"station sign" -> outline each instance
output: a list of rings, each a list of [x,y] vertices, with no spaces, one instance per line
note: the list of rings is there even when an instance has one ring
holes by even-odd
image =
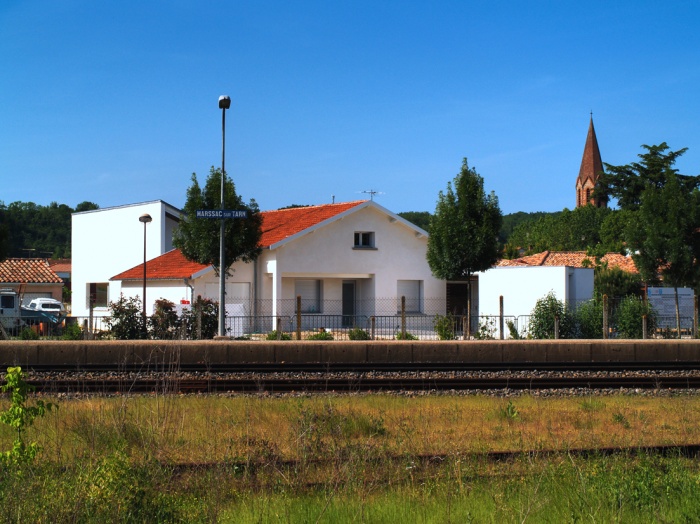
[[[241,218],[246,219],[248,216],[248,210],[196,210],[196,218],[226,219],[235,218]]]

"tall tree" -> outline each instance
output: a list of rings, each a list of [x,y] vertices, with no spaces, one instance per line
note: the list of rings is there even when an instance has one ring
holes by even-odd
[[[224,179],[224,202],[221,206],[221,171],[212,167],[203,191],[198,183],[196,173],[192,173],[192,184],[188,189],[184,211],[185,215],[174,235],[174,245],[180,249],[186,258],[199,263],[213,265],[218,273],[220,269],[220,220],[196,217],[196,211],[222,209],[247,210],[249,216],[245,219],[225,219],[225,239],[224,270],[227,275],[231,266],[237,261],[252,262],[261,252],[260,241],[262,233],[262,216],[256,203],[252,198],[247,205],[236,192],[232,180],[226,175]]]
[[[688,192],[685,181],[673,172],[668,172],[663,187],[649,184],[642,193],[635,219],[630,221],[626,230],[628,241],[634,252],[633,258],[638,269],[646,282],[655,283],[660,275],[664,282],[675,289],[676,320],[678,337],[680,334],[680,315],[678,299],[678,287],[696,287],[700,270],[700,191],[696,189]]]
[[[700,176],[692,176],[680,175],[673,166],[678,158],[686,152],[687,147],[676,151],[670,151],[668,145],[664,142],[658,145],[641,145],[648,152],[637,155],[641,161],[619,166],[605,164],[606,170],[599,178],[594,194],[616,198],[621,209],[636,210],[641,206],[642,193],[649,188],[663,189],[670,175],[676,175],[678,183],[683,190],[690,191],[700,186]]]
[[[466,280],[468,297],[467,326],[467,334],[470,334],[471,304],[471,287],[470,280],[473,273],[486,270],[496,263],[500,254],[498,236],[502,223],[502,216],[497,197],[494,192],[485,194],[483,180],[474,168],[470,168],[464,157],[461,172],[453,179],[454,189],[452,183],[448,182],[446,193],[440,191],[434,214],[431,219],[427,251],[427,260],[434,276],[444,280]]]

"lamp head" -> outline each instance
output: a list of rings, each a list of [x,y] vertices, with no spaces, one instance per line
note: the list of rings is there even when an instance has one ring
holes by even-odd
[[[152,220],[151,216],[148,214],[144,214],[139,217],[139,221],[145,224],[146,223],[150,223]]]
[[[229,96],[223,95],[219,97],[219,108],[222,109],[229,109],[230,107],[231,101]]]

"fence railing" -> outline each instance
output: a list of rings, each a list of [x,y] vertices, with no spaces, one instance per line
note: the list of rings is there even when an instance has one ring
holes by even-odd
[[[440,300],[421,299],[422,312],[407,311],[405,303],[395,299],[377,299],[372,301],[356,301],[354,314],[344,313],[342,301],[324,301],[320,312],[307,312],[294,301],[279,301],[276,314],[272,314],[271,301],[262,301],[240,308],[226,309],[246,314],[228,314],[225,319],[226,334],[231,337],[258,340],[277,335],[274,331],[278,331],[280,338],[307,339],[314,337],[337,340],[369,339],[382,340],[402,338],[424,340],[453,339],[501,339],[534,337],[532,315],[472,315],[470,322],[470,334],[465,336],[467,324],[465,315],[445,314],[445,302]],[[697,317],[690,315],[659,315],[642,300],[637,301],[610,299],[603,306],[592,301],[577,302],[566,306],[568,319],[559,318],[559,338],[640,338],[644,336],[660,338],[697,338]],[[111,337],[110,328],[111,316],[69,317],[59,324],[4,316],[1,324],[9,336],[18,336],[25,327],[40,336],[54,338],[77,335],[87,339]],[[151,329],[149,336],[153,338],[210,338],[214,335],[203,331],[201,318],[196,327],[184,325],[184,316],[180,306],[177,311],[177,323],[165,329]],[[555,338],[555,320],[551,319],[551,332],[545,338]],[[630,313],[630,305],[638,308]],[[66,330],[67,326],[81,329]]]

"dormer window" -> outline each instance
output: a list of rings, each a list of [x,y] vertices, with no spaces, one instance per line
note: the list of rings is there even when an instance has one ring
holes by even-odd
[[[374,232],[354,232],[354,248],[361,249],[371,249],[375,248],[375,241]]]

